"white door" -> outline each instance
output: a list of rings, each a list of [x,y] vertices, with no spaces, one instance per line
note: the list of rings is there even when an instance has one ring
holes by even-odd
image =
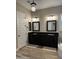
[[[16,15],[17,21],[17,26],[16,24],[17,30],[17,35],[16,35],[18,43],[18,48],[20,48],[26,45],[27,36],[26,31],[27,33],[27,30],[25,26],[25,22],[24,17],[25,19],[25,14],[21,12],[18,12],[18,10]]]

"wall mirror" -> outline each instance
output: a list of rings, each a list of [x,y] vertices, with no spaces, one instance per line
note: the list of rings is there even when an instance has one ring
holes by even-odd
[[[40,22],[39,21],[37,22],[32,22],[32,30],[35,31],[40,31]]]
[[[47,29],[45,30],[50,31],[56,31],[56,22],[57,24],[56,20],[49,20],[51,21],[47,21],[47,26],[46,24]]]
[[[29,22],[29,31],[31,31],[31,22]]]

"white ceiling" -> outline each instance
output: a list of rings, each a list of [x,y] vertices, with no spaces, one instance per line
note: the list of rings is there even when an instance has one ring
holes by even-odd
[[[37,4],[36,8],[39,10],[39,9],[50,8],[48,7],[53,7],[57,6],[62,5],[62,0],[34,0],[36,2]],[[32,2],[33,0],[20,0],[16,0],[16,2],[29,9],[30,11],[31,9],[30,3],[26,2],[28,1]]]

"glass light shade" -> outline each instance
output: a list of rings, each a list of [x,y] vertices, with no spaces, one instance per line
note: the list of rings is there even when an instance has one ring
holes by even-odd
[[[53,16],[53,20],[57,20],[59,18],[57,16]]]
[[[52,20],[53,18],[54,17],[50,16],[49,15],[48,20]]]
[[[34,7],[32,7],[32,11],[35,12],[36,10],[36,8]]]
[[[53,18],[54,17],[51,16],[47,17],[47,20],[53,20]]]
[[[51,16],[47,17],[47,20],[57,20],[59,18],[56,16]]]
[[[39,18],[32,18],[32,22],[36,22],[39,21]]]
[[[29,22],[31,22],[30,18],[28,21]]]

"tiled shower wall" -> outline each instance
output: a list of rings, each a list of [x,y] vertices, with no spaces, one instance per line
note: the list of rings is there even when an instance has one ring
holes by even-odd
[[[16,23],[17,21],[16,25],[17,29],[16,30],[17,34],[16,35],[16,45],[17,49],[18,49],[28,44],[25,42],[27,41],[28,33],[28,21],[31,20],[31,11],[28,10],[22,6],[20,4],[16,3]]]

